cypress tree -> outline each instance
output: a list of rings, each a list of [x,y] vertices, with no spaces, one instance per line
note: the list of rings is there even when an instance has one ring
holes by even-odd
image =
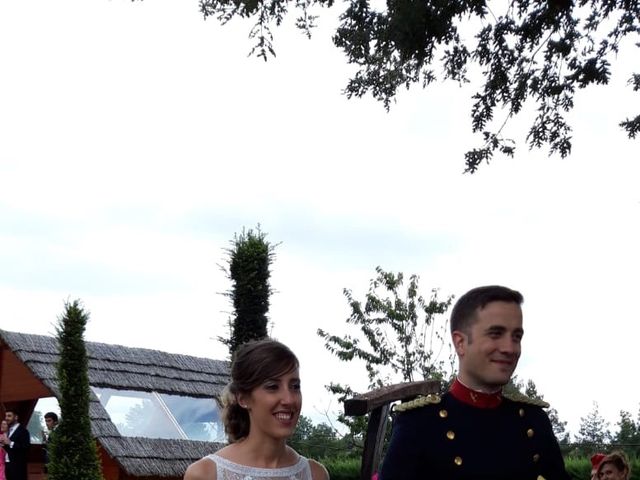
[[[234,236],[231,248],[227,250],[228,256],[228,267],[227,274],[232,283],[232,289],[225,294],[230,297],[234,310],[233,317],[230,322],[231,335],[229,339],[219,338],[222,342],[228,346],[232,356],[239,346],[248,341],[261,339],[267,337],[269,298],[272,291],[269,284],[270,268],[274,255],[274,247],[266,239],[266,234],[262,232],[259,227],[254,231],[250,229]]]
[[[62,419],[51,438],[49,453],[48,475],[49,480],[103,480],[102,473],[95,440],[91,433],[89,410],[90,391],[88,375],[88,364],[86,348],[83,336],[89,316],[83,309],[79,301],[75,299],[72,303],[66,302],[64,314],[58,318],[56,328],[60,357],[57,367],[57,380],[60,393],[59,401]]]

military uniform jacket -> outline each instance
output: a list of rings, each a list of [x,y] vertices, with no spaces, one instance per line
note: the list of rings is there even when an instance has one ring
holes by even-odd
[[[562,456],[548,417],[540,406],[504,398],[493,408],[479,408],[458,400],[449,392],[424,406],[398,413],[394,421],[392,438],[381,469],[380,480],[568,480]]]

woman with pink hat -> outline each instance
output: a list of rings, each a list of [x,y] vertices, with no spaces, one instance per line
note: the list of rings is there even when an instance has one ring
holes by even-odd
[[[614,451],[603,458],[599,463],[597,470],[598,480],[629,480],[630,476],[630,464],[625,454],[620,451]]]

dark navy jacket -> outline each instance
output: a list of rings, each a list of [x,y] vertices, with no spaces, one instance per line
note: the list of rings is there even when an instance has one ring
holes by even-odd
[[[27,480],[27,464],[30,445],[30,434],[26,428],[19,424],[9,439],[13,442],[13,446],[5,445],[4,450],[8,453],[9,461],[5,464],[6,476],[7,480]],[[1,455],[5,452],[0,452]]]
[[[391,443],[383,461],[380,480],[568,480],[562,456],[548,417],[540,406],[504,398],[496,408],[478,408],[460,401],[449,392],[442,396],[439,402],[398,413],[394,421]]]

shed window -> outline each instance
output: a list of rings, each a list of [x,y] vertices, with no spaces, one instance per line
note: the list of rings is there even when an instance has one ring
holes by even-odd
[[[189,397],[153,392],[148,392],[91,387],[94,391],[121,435],[152,438],[177,439],[185,439],[221,442],[225,440],[224,429],[220,419],[218,405],[214,399]]]

